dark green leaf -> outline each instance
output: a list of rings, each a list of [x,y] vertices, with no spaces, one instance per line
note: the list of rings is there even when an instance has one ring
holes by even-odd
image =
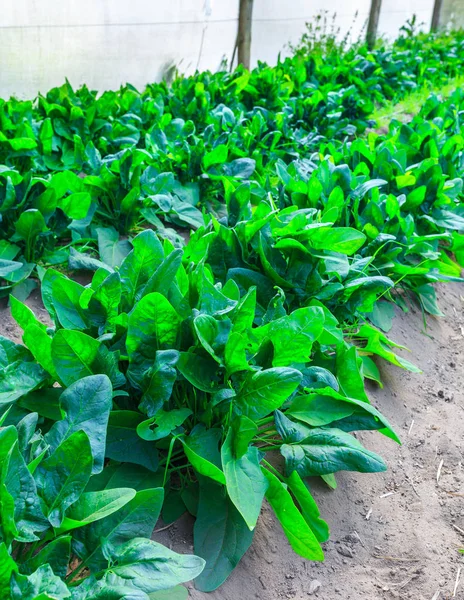
[[[137,587],[146,593],[149,593],[169,588],[197,577],[204,568],[204,560],[196,556],[177,554],[155,542],[141,538],[135,538],[114,549],[111,555],[113,566],[109,568],[103,579],[109,581],[113,573],[123,582],[132,582],[137,579]]]
[[[164,498],[163,488],[140,490],[132,499],[116,512],[85,527],[77,530],[74,536],[73,547],[75,551],[88,567],[95,571],[99,571],[107,566],[107,560],[106,556],[111,549],[136,537],[143,537],[150,538],[159,516]]]
[[[61,536],[51,541],[46,545],[36,554],[26,561],[21,564],[21,573],[30,574],[37,570],[42,565],[49,564],[56,576],[63,578],[66,576],[71,552],[71,536]]]
[[[228,577],[250,546],[253,539],[253,534],[225,492],[223,487],[209,479],[200,479],[200,493],[198,513],[194,528],[194,548],[196,553],[207,561],[203,573],[199,575],[195,581],[196,588],[204,592],[209,592],[219,587]]]
[[[137,432],[137,427],[145,418],[138,412],[122,410],[113,410],[110,414],[107,433],[105,455],[109,458],[123,462],[142,465],[151,471],[156,472],[158,468],[158,452],[154,444],[146,441],[139,436]]]
[[[84,431],[80,430],[67,437],[50,456],[41,462],[36,471],[35,476],[40,494],[47,508],[47,516],[53,527],[59,527],[64,517],[65,511],[78,499],[85,488],[91,476],[93,461],[89,439]]]
[[[376,454],[367,450],[352,436],[338,429],[324,428],[316,428],[308,431],[306,438],[295,444],[285,444],[280,448],[286,462],[286,470],[289,475],[296,470],[301,477],[328,474],[341,470],[365,472],[378,472],[387,470],[383,460]]]
[[[110,380],[104,375],[94,375],[82,379],[74,383],[61,394],[60,400],[61,408],[66,414],[64,419],[55,423],[45,436],[45,440],[50,446],[52,452],[76,431],[82,430],[86,433],[90,441],[94,461],[92,473],[100,472],[103,466],[108,420],[112,402],[112,390]]]
[[[242,516],[250,530],[254,529],[259,515],[263,499],[268,486],[267,481],[261,471],[259,464],[260,459],[257,447],[249,447],[248,451],[240,458],[235,458],[233,454],[233,433],[230,429],[225,441],[221,449],[221,456],[223,469],[226,481],[227,492],[231,500]]]

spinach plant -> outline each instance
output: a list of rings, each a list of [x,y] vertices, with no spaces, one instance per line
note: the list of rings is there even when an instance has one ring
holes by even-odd
[[[204,562],[200,557],[177,554],[150,539],[163,502],[163,490],[156,479],[127,474],[122,477],[115,471],[108,477],[104,464],[106,429],[112,405],[112,387],[107,375],[92,375],[80,379],[63,391],[58,388],[40,389],[25,395],[20,391],[10,390],[22,402],[3,413],[0,436],[1,484],[0,552],[2,567],[0,576],[2,597],[15,599],[58,598],[94,599],[101,598],[158,598],[158,592],[172,588],[197,576],[203,570]],[[2,355],[16,358],[23,367],[21,374],[24,383],[27,363],[33,364],[27,350],[2,338],[0,344]],[[44,416],[26,410],[36,405]],[[2,406],[7,405],[7,397],[2,392]]]
[[[161,516],[169,522],[187,510],[196,517],[194,532],[195,552],[206,560],[206,567],[195,583],[201,590],[213,590],[222,583],[249,547],[264,497],[269,500],[294,550],[307,559],[323,560],[321,544],[329,534],[303,478],[320,475],[334,485],[334,473],[341,470],[375,472],[387,469],[383,460],[365,447],[350,433],[358,429],[373,429],[399,441],[387,420],[369,402],[363,387],[363,362],[354,345],[347,342],[335,316],[318,303],[287,311],[284,293],[278,289],[264,311],[257,302],[258,288],[253,286],[243,295],[233,277],[224,286],[214,283],[211,270],[203,259],[193,263],[191,254],[182,265],[182,253],[166,240],[163,244],[150,229],[133,239],[133,249],[116,269],[99,267],[87,288],[49,268],[42,280],[43,301],[55,325],[46,329],[23,303],[13,299],[12,314],[23,329],[24,348],[14,367],[28,374],[14,396],[4,399],[28,408],[31,394],[46,397],[57,383],[65,389],[56,401],[60,406],[72,390],[93,378],[103,378],[114,387],[106,434],[96,440],[99,462],[131,463],[159,478],[167,496]],[[48,402],[36,408],[53,432],[57,427]],[[284,466],[277,469],[273,456],[280,452]],[[78,403],[73,402],[73,411],[81,415]]]

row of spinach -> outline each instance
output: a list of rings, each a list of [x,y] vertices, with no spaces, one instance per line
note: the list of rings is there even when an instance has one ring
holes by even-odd
[[[453,34],[403,35],[390,47],[384,45],[371,52],[364,46],[353,46],[342,53],[306,54],[305,47],[273,68],[263,64],[250,72],[240,68],[231,73],[198,73],[191,77],[177,77],[170,87],[164,83],[149,85],[142,94],[130,86],[100,95],[83,87],[75,92],[68,82],[33,101],[0,100],[0,239],[2,243],[0,259],[11,260],[14,248],[4,249],[5,242],[17,242],[22,267],[4,265],[0,270],[2,296],[16,287],[15,295],[24,299],[36,283],[37,266],[65,264],[72,248],[100,249],[111,241],[115,232],[97,233],[110,225],[124,236],[147,223],[179,243],[178,228],[195,229],[203,225],[202,211],[212,212],[220,217],[224,214],[223,179],[257,182],[254,193],[264,198],[275,175],[277,163],[288,165],[317,151],[326,140],[344,140],[365,129],[376,102],[401,98],[413,88],[429,83],[438,86],[457,74],[464,55],[464,37],[458,32]]]
[[[299,303],[313,297],[325,302],[331,310],[346,311],[341,320],[350,319],[360,295],[369,289],[390,299],[394,282],[398,291],[414,291],[426,312],[439,315],[432,282],[460,277],[460,268],[446,253],[447,248],[461,254],[463,225],[462,194],[462,93],[457,91],[445,101],[433,95],[410,124],[393,122],[388,133],[381,135],[374,132],[351,141],[321,141],[318,151],[287,162],[278,157],[261,178],[252,159],[235,159],[228,163],[229,144],[219,144],[203,158],[201,179],[215,197],[199,211],[200,185],[197,181],[183,184],[170,172],[159,173],[146,163],[147,154],[137,149],[126,149],[122,157],[112,162],[114,173],[105,170],[114,186],[127,192],[119,206],[130,231],[138,232],[148,225],[179,248],[184,246],[182,226],[195,230],[194,239],[209,235],[212,227],[219,231],[209,263],[215,277],[223,282],[231,268],[245,268],[265,275],[270,285],[278,285]],[[132,246],[110,223],[118,223],[111,211],[101,176],[80,177],[71,171],[56,172],[48,181],[5,168],[0,174],[5,203],[12,202],[1,223],[7,239],[0,241],[0,276],[3,281],[0,292],[24,299],[38,282],[30,277],[41,253],[41,263],[36,270],[41,278],[44,266],[65,265],[73,269],[96,269],[102,263],[117,269]],[[384,301],[374,305],[366,295],[362,312],[375,312],[374,323],[381,323],[380,308],[388,316],[392,309]],[[347,228],[348,242],[326,234],[333,225]],[[350,281],[355,303],[348,304],[341,280]],[[328,286],[320,276],[322,266],[332,277]],[[285,217],[285,228],[274,217],[280,210]],[[247,172],[231,172],[237,160]],[[404,295],[395,294],[395,300],[405,308]],[[333,251],[329,261],[319,251]],[[63,245],[58,245],[61,236],[70,236]],[[388,321],[382,328],[388,332]]]
[[[357,430],[373,430],[400,441],[385,417],[371,405],[364,389],[365,377],[381,382],[376,357],[413,371],[419,370],[396,352],[398,345],[388,338],[394,302],[404,309],[417,300],[425,312],[439,314],[432,283],[459,279],[464,256],[462,93],[458,91],[445,101],[433,95],[411,123],[392,122],[389,133],[347,138],[365,127],[375,94],[399,97],[403,92],[398,81],[431,76],[440,82],[455,69],[461,52],[460,35],[448,38],[404,38],[391,49],[327,57],[327,64],[298,55],[273,68],[262,65],[252,73],[202,74],[150,87],[142,95],[130,87],[98,97],[84,88],[74,93],[68,84],[32,104],[10,101],[2,106],[0,194],[3,239],[0,243],[1,292],[10,295],[11,313],[23,332],[22,345],[0,337],[0,462],[1,587],[5,598],[85,598],[184,599],[187,591],[177,585],[195,577],[198,589],[209,592],[223,583],[250,545],[264,497],[268,499],[294,551],[309,560],[321,560],[329,531],[304,479],[318,475],[335,488],[337,471],[381,472],[387,468],[383,460],[356,440]],[[149,539],[159,514],[169,524],[186,511],[194,516],[194,556],[179,556]],[[50,325],[43,324],[23,302],[39,278]],[[84,286],[62,272],[62,267],[93,272],[90,283]],[[194,230],[185,243],[182,228]],[[433,75],[436,60],[446,65]]]
[[[205,256],[210,254],[203,237],[189,243],[186,257],[167,240],[163,244],[152,230],[146,230],[133,239],[133,248],[117,270],[100,266],[87,287],[50,268],[42,279],[42,298],[53,323],[49,328],[41,323],[27,306],[12,296],[12,315],[23,330],[23,346],[1,339],[2,349],[7,354],[0,397],[3,407],[10,406],[3,431],[23,430],[23,422],[40,423],[40,433],[24,440],[24,468],[49,473],[53,481],[38,487],[35,510],[49,520],[59,541],[69,521],[77,533],[69,542],[77,563],[70,585],[90,576],[89,598],[95,598],[102,573],[104,583],[116,581],[124,594],[125,577],[119,574],[120,535],[108,541],[103,525],[91,526],[79,510],[76,488],[92,500],[77,447],[87,435],[93,453],[98,499],[120,494],[157,494],[155,517],[166,494],[161,516],[168,524],[187,510],[195,517],[194,550],[207,564],[195,581],[199,590],[212,591],[225,580],[250,545],[264,497],[268,499],[294,550],[306,559],[323,560],[320,543],[328,539],[328,530],[303,479],[309,476],[321,476],[334,488],[336,471],[378,472],[387,469],[383,459],[363,446],[351,433],[360,429],[377,430],[399,442],[389,422],[369,402],[364,390],[365,369],[377,379],[376,368],[369,356],[377,354],[407,367],[393,352],[393,343],[367,323],[350,336],[364,345],[363,358],[344,335],[335,316],[319,300],[291,311],[283,290],[276,288],[266,307],[260,284],[243,289],[246,269],[232,269],[224,286],[215,282]],[[45,552],[50,540],[28,513],[22,516],[35,540],[27,553]],[[107,492],[106,479],[124,482],[130,464],[132,473],[125,484],[132,489]],[[279,451],[285,463],[278,470],[272,457]],[[153,522],[152,518],[140,531],[146,535]],[[191,558],[193,576],[200,560]],[[135,586],[141,575],[134,566]],[[7,541],[22,542],[13,533]],[[123,531],[133,536],[136,525]]]
[[[2,338],[4,359],[0,397],[5,412],[5,430],[22,430],[24,421],[35,424],[23,445],[23,462],[32,470],[56,462],[52,431],[67,431],[58,443],[86,434],[93,449],[99,495],[108,489],[106,481],[127,481],[131,494],[166,494],[161,515],[169,523],[187,510],[195,517],[194,552],[207,562],[195,585],[206,592],[215,589],[225,580],[250,545],[264,496],[269,500],[294,550],[309,560],[321,560],[328,530],[303,479],[318,475],[335,488],[337,470],[383,471],[387,465],[352,435],[355,430],[375,430],[399,441],[389,422],[370,404],[364,389],[364,378],[380,381],[375,356],[412,371],[418,370],[396,352],[397,345],[385,335],[392,322],[392,300],[406,308],[410,290],[427,311],[438,314],[432,283],[459,278],[462,246],[460,91],[447,100],[431,97],[410,125],[392,122],[388,136],[372,133],[349,143],[326,142],[318,154],[286,164],[277,160],[273,177],[263,184],[223,177],[225,213],[205,215],[205,222],[182,248],[146,228],[129,242],[109,228],[98,230],[101,259],[71,248],[70,266],[95,271],[88,287],[51,268],[42,271],[42,298],[53,325],[45,327],[19,299],[11,298],[12,315],[23,330],[23,347]],[[105,572],[94,565],[95,542],[80,543],[90,523],[72,517],[78,500],[66,500],[59,510],[51,497],[68,497],[63,489],[80,467],[67,467],[51,492],[36,483],[41,515],[58,523],[53,534],[61,541],[61,522],[75,521],[76,534],[68,542],[77,568],[67,588],[90,586],[89,598],[98,597],[99,581],[113,581],[120,560],[105,550]],[[26,515],[24,519],[36,538],[27,555],[44,552],[53,539]],[[108,387],[108,406],[90,390],[103,383]],[[21,540],[10,535],[12,557]],[[79,491],[87,497],[89,482],[84,478]],[[114,586],[126,585],[118,574]],[[282,466],[273,458],[282,455]]]

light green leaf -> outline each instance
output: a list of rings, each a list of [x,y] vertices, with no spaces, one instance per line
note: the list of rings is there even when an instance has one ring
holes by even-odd
[[[11,597],[10,594],[10,583],[13,573],[18,573],[18,567],[15,561],[10,555],[6,546],[4,542],[0,542],[0,589],[4,599],[7,600]]]
[[[84,219],[89,211],[92,199],[90,194],[86,192],[75,192],[59,200],[58,205],[69,219]]]
[[[66,584],[56,575],[48,564],[40,566],[34,573],[28,575],[14,574],[12,584],[12,600],[44,600],[47,598],[67,598],[71,597],[71,593]]]
[[[211,151],[205,154],[203,160],[203,165],[206,171],[211,166],[226,163],[228,156],[228,150],[227,146],[223,144],[219,144]]]
[[[55,275],[53,271],[46,281],[47,275],[53,270],[49,269],[43,280],[42,287],[42,293],[45,306],[51,313],[55,312],[61,325],[66,329],[73,329],[82,330],[87,328],[86,315],[79,302],[81,296],[86,289],[76,282],[65,277],[59,273]],[[52,310],[51,312],[47,304],[51,304]],[[44,288],[44,281],[47,286]]]
[[[103,228],[99,227],[96,230],[98,241],[98,246],[101,260],[112,268],[119,267],[131,250],[131,243],[127,240],[120,240],[118,232],[113,227]]]
[[[172,348],[175,344],[177,338],[180,322],[180,318],[168,300],[162,295],[156,292],[142,298],[131,313],[129,319],[126,347],[131,363],[152,365],[155,359],[157,351]]]
[[[309,361],[313,342],[314,343],[322,333],[324,325],[325,319],[324,311],[321,307],[315,306],[313,307],[307,307],[296,310],[289,315],[271,322],[267,335],[272,340],[274,347],[274,353],[273,366],[288,366],[294,363],[305,363]]]
[[[241,415],[233,421],[232,425],[234,432],[234,453],[237,458],[241,458],[247,451],[250,443],[254,437],[258,432],[258,427],[254,421],[243,415]]]
[[[286,480],[287,485],[298,503],[303,517],[320,543],[326,542],[329,538],[329,529],[327,524],[324,520],[320,518],[320,513],[317,505],[304,481],[301,478],[297,471],[293,471]]]
[[[125,384],[125,378],[118,368],[117,355],[109,351],[103,343],[80,331],[61,329],[54,335],[51,346],[53,364],[58,375],[62,382],[68,386],[84,377],[99,374],[107,375],[115,388],[120,387]]]
[[[46,326],[38,320],[34,313],[30,308],[20,301],[13,296],[10,296],[10,303],[11,313],[14,319],[21,328],[25,330],[27,326],[32,324],[38,327],[44,331],[46,330]]]
[[[255,421],[266,416],[275,410],[281,407],[284,402],[288,399],[298,386],[302,378],[302,374],[298,370],[284,367],[278,367],[247,374],[247,375],[236,398],[235,403],[244,415]]]
[[[137,426],[137,433],[142,439],[150,441],[155,441],[166,437],[184,422],[192,413],[191,409],[185,408],[173,409],[169,411],[159,410],[154,417],[144,421]]]
[[[202,475],[210,478],[224,485],[227,483],[221,467],[221,460],[218,445],[222,435],[220,429],[207,429],[199,423],[191,432],[189,436],[179,438],[184,446],[185,454],[196,471]]]
[[[133,249],[124,260],[120,268],[120,274],[123,287],[123,296],[128,307],[131,308],[137,292],[144,286],[164,259],[164,254],[162,246],[156,234],[152,230],[147,229],[135,237],[132,241]]]
[[[278,519],[291,546],[295,552],[304,558],[315,561],[324,561],[324,555],[320,545],[315,535],[296,506],[289,492],[276,476],[266,469],[262,470],[268,482],[268,488],[266,492],[266,497],[274,511]]]
[[[45,330],[34,324],[30,324],[25,327],[23,337],[23,341],[39,364],[56,379],[58,378],[57,372],[53,363],[51,350],[52,346],[52,340]]]
[[[261,471],[259,464],[259,450],[255,447],[250,447],[244,455],[240,458],[235,458],[233,454],[233,432],[231,428],[221,449],[221,456],[223,469],[226,481],[227,491],[231,500],[242,516],[250,530],[254,529],[259,515],[263,499],[268,486],[267,481]]]
[[[136,494],[135,490],[128,488],[117,488],[92,492],[86,492],[80,495],[79,499],[69,508],[59,530],[61,532],[70,530],[102,519],[114,513],[124,506],[134,498]]]
[[[149,596],[150,600],[188,600],[188,591],[186,587],[180,586],[175,587],[170,589],[152,593]]]
[[[317,250],[327,250],[348,255],[352,255],[363,245],[366,240],[366,236],[361,232],[356,229],[348,227],[338,227],[328,228],[324,227],[305,230],[298,237],[305,240],[313,248]]]
[[[28,250],[32,249],[38,236],[42,233],[48,230],[42,213],[36,209],[29,209],[23,212],[22,212],[15,224],[15,232],[14,241],[19,240],[23,240],[25,243]],[[26,258],[29,256],[26,253]]]

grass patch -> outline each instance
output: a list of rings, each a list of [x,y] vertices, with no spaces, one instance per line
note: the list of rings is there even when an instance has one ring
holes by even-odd
[[[400,102],[390,102],[376,109],[372,115],[372,118],[375,122],[378,128],[387,128],[392,120],[408,121],[409,117],[417,114],[431,93],[435,93],[445,98],[451,95],[455,89],[461,87],[464,83],[464,75],[460,75],[453,78],[444,86],[438,87],[428,84],[422,86],[413,92]]]

